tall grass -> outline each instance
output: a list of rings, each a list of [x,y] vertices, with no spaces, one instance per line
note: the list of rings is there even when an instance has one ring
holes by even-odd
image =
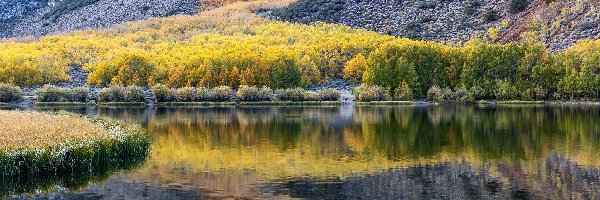
[[[25,184],[42,180],[77,180],[81,177],[95,176],[99,173],[115,167],[122,168],[125,164],[139,162],[146,157],[150,143],[149,135],[139,126],[128,125],[117,121],[105,118],[78,116],[64,112],[51,113],[10,111],[0,111],[0,153],[0,177],[2,178],[0,194],[16,192],[24,188],[20,186],[16,188],[6,187],[7,183],[19,183],[14,185]],[[41,186],[32,186],[36,189]]]

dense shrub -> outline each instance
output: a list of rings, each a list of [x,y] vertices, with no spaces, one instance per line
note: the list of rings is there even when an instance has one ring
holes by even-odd
[[[412,100],[412,92],[409,86],[406,82],[402,82],[400,85],[400,86],[395,89],[393,98],[397,100],[406,101]]]
[[[495,93],[496,99],[501,100],[514,100],[518,99],[519,95],[517,91],[513,85],[508,81],[498,81],[497,84],[498,84],[497,89]]]
[[[446,102],[454,102],[456,100],[454,92],[449,88],[445,88],[442,90],[443,96],[443,101]]]
[[[43,102],[66,102],[70,101],[71,97],[70,91],[69,90],[65,88],[61,88],[56,86],[47,85],[42,88],[36,90],[35,94],[38,101]]]
[[[239,101],[246,102],[270,101],[272,97],[273,92],[270,88],[266,87],[259,88],[254,86],[250,86],[244,85],[237,90],[236,95]]]
[[[88,88],[84,87],[76,87],[71,90],[71,100],[77,102],[86,102],[88,101],[90,96],[90,92]]]
[[[340,92],[334,89],[325,89],[317,91],[321,101],[339,101],[341,97]]]
[[[144,89],[138,86],[131,86],[126,88],[125,89],[124,96],[124,100],[127,102],[145,102],[145,93]]]
[[[377,101],[381,101],[390,100],[389,96],[384,89],[379,86],[369,86],[363,85],[361,86],[355,87],[352,91],[356,98],[357,103],[358,102],[366,102]]]
[[[300,101],[321,101],[321,99],[320,95],[316,92],[312,91],[305,91],[303,97],[304,98]]]
[[[472,93],[466,90],[468,89],[463,88],[458,88],[454,94],[454,97],[455,101],[460,102],[466,103],[475,101],[473,93]]]
[[[175,97],[178,102],[194,102],[199,100],[201,96],[205,96],[206,95],[202,95],[203,88],[199,90],[199,89],[192,87],[187,87],[183,88],[177,89]]]
[[[151,88],[153,95],[154,95],[157,102],[171,102],[175,101],[175,91],[172,89],[166,86],[161,84],[157,84]]]
[[[278,100],[283,101],[303,102],[304,101],[340,101],[340,95],[338,91],[334,89],[328,89],[316,91],[308,91],[301,88],[293,88],[291,89],[280,89],[275,91],[275,94]]]
[[[228,86],[221,86],[211,89],[200,87],[201,88],[189,87],[181,88],[174,90],[170,89],[163,85],[158,85],[153,88],[153,92],[158,102],[168,102],[172,101],[183,102],[222,102],[231,101],[232,96],[233,92],[232,88]]]
[[[427,95],[427,100],[434,102],[443,102],[444,100],[444,92],[440,87],[436,86],[433,86],[428,90]]]
[[[469,92],[473,99],[474,100],[482,100],[484,97],[483,93],[483,89],[479,86],[475,86],[471,87],[471,88]]]
[[[221,87],[217,87],[210,90],[210,97],[209,97],[211,102],[223,102],[230,101],[232,96],[233,91],[231,87],[227,86],[219,86]]]
[[[97,99],[98,102],[125,102],[124,95],[125,91],[124,87],[116,86],[110,86],[112,87],[102,89],[98,92]]]
[[[293,101],[297,102],[301,101],[305,101],[305,95],[306,91],[304,89],[300,88],[295,88],[291,89],[288,89],[278,90],[275,92],[277,97],[280,101]]]
[[[9,85],[8,84],[0,83],[0,102],[9,102],[20,101],[22,98],[22,92],[20,88],[21,87]]]
[[[84,87],[80,87],[72,89],[62,88],[55,86],[47,85],[35,91],[37,101],[42,102],[87,102],[89,98],[89,90]]]
[[[500,17],[498,13],[499,12],[494,9],[489,9],[491,10],[488,10],[484,13],[483,18],[485,22],[492,22],[498,20]]]
[[[509,12],[513,13],[517,13],[522,11],[528,6],[529,2],[529,0],[510,0],[509,5]]]
[[[97,97],[97,102],[145,102],[145,94],[144,89],[138,86],[123,87],[117,86],[111,86],[111,87],[100,90]]]

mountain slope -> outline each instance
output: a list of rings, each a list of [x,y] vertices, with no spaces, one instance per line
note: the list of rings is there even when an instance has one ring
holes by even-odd
[[[318,21],[343,24],[349,26],[368,29],[382,33],[414,39],[427,40],[449,43],[457,43],[464,42],[476,37],[484,38],[501,43],[519,40],[529,35],[541,42],[545,43],[553,50],[566,48],[577,40],[588,38],[595,39],[600,38],[600,16],[598,10],[600,3],[596,0],[474,0],[430,0],[408,1],[373,0],[300,0],[285,8],[272,11],[271,17],[276,19],[304,23],[312,23]]]
[[[102,28],[128,21],[133,21],[151,18],[152,17],[162,17],[181,14],[196,14],[201,3],[197,0],[16,0],[0,0],[0,37],[39,36],[90,28]]]

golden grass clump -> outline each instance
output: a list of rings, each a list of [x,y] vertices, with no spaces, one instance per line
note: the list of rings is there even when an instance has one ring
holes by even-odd
[[[150,137],[140,126],[130,125],[106,118],[81,116],[65,112],[47,113],[28,111],[0,111],[0,178],[0,195],[19,191],[38,190],[39,184],[30,185],[33,183],[44,183],[41,185],[51,185],[55,182],[62,183],[77,181],[95,177],[99,174],[103,174],[114,169],[123,169],[133,164],[143,162],[148,152],[150,144]]]
[[[0,149],[4,151],[18,149],[30,149],[57,146],[63,143],[77,142],[78,141],[110,138],[110,134],[99,125],[95,124],[90,121],[84,120],[74,116],[62,115],[54,115],[46,113],[36,112],[26,112],[0,111],[0,140]]]

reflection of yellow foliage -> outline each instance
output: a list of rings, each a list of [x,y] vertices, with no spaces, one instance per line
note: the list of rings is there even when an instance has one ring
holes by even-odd
[[[366,146],[364,138],[360,135],[355,135],[354,132],[348,129],[345,129],[344,132],[344,138],[345,144],[347,144],[353,150],[357,152],[364,152],[364,151],[366,148]]]

